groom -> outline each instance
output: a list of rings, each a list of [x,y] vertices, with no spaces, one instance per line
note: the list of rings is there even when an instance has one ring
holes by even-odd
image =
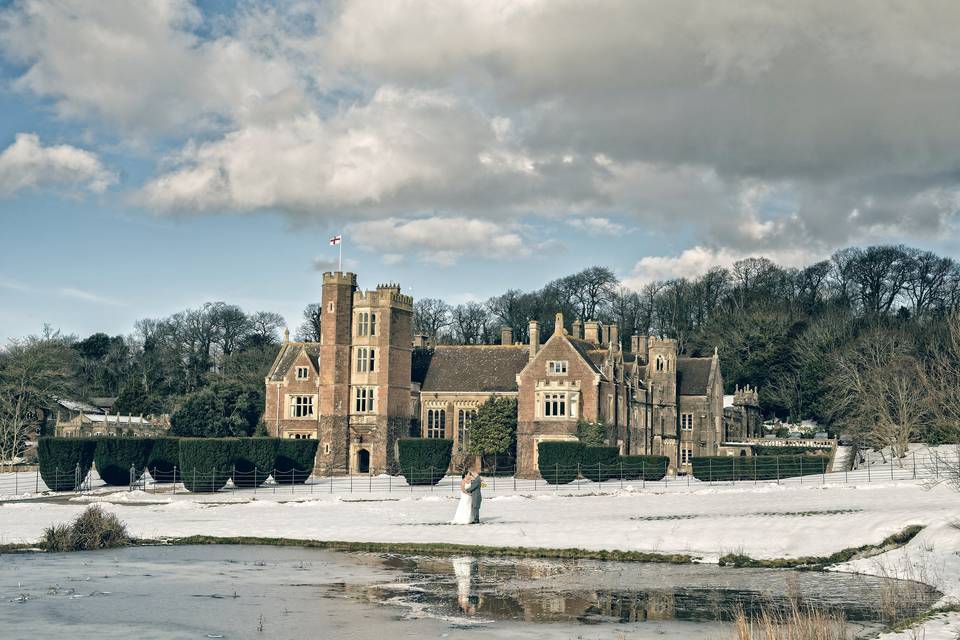
[[[466,487],[467,491],[471,496],[471,515],[469,524],[479,524],[479,513],[482,500],[481,489],[482,483],[482,479],[478,474],[471,472],[472,478],[470,482]]]

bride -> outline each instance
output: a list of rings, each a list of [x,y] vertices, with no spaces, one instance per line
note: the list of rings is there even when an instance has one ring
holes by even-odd
[[[466,491],[466,487],[472,482],[473,476],[471,472],[464,468],[460,485],[461,492],[459,502],[453,519],[451,524],[470,524],[470,519],[472,502],[471,495]]]

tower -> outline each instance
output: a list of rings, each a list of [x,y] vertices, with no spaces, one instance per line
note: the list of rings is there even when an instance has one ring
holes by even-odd
[[[356,275],[348,272],[325,272],[323,276],[321,304],[321,338],[319,361],[318,409],[320,418],[319,437],[321,444],[318,453],[318,465],[333,471],[344,470],[346,459],[345,451],[348,445],[348,434],[347,425],[350,401],[350,374],[353,294],[356,288]]]

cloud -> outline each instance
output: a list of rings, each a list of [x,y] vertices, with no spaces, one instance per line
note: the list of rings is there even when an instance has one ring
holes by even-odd
[[[18,133],[13,143],[0,153],[0,196],[9,196],[21,190],[33,188],[38,189],[55,187],[68,188],[80,188],[96,193],[102,192],[116,181],[116,175],[106,170],[96,154],[68,145],[43,146],[35,133]]]
[[[57,290],[56,293],[61,296],[70,299],[112,306],[122,306],[122,304],[114,299],[103,296],[81,289],[70,287],[65,287]]]
[[[311,265],[313,270],[321,272],[336,271],[338,268],[338,260],[331,258],[324,258],[320,256],[313,258]]]
[[[822,258],[822,255],[802,249],[771,252],[760,249],[752,252],[733,251],[726,248],[713,248],[699,245],[684,250],[677,255],[657,256],[647,256],[639,260],[634,266],[632,273],[622,280],[625,286],[636,290],[653,281],[680,278],[693,278],[706,272],[715,267],[730,268],[737,261],[751,257],[767,257],[779,265],[787,267],[797,267],[806,266]]]
[[[623,225],[612,221],[608,218],[604,217],[585,217],[583,218],[571,218],[567,220],[567,224],[576,229],[581,230],[591,235],[604,235],[617,236],[627,232],[627,228]]]
[[[393,218],[352,224],[348,229],[352,241],[369,250],[385,252],[388,257],[400,252],[416,255],[423,261],[443,265],[451,265],[461,258],[515,258],[529,255],[529,250],[524,239],[516,229],[488,221],[455,217],[451,218],[433,217],[407,220]]]

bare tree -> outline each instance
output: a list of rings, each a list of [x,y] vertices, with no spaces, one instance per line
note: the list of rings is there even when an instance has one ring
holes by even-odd
[[[295,339],[300,341],[309,342],[320,342],[321,336],[321,305],[318,303],[312,303],[305,306],[302,316],[303,320],[295,332]]]
[[[431,298],[423,298],[415,301],[414,306],[413,319],[415,332],[426,335],[435,340],[439,337],[442,330],[449,326],[451,321],[451,307],[441,299]]]
[[[489,316],[484,306],[475,302],[469,302],[455,307],[452,312],[452,317],[457,339],[464,344],[481,344],[487,336],[488,332]]]

